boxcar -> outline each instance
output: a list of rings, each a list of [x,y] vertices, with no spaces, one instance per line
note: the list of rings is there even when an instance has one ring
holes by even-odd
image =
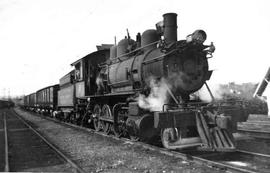
[[[37,91],[36,94],[36,107],[38,112],[41,113],[48,113],[52,114],[53,111],[56,110],[57,104],[57,93],[59,89],[59,85],[57,84],[58,85],[54,85],[46,87]]]
[[[36,93],[33,93],[29,95],[29,101],[28,105],[30,109],[31,110],[35,111],[36,109]]]
[[[30,106],[29,108],[29,95],[25,95],[23,99],[23,107],[28,110],[29,110]]]

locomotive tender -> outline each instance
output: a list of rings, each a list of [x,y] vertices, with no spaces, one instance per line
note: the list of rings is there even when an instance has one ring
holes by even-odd
[[[184,40],[177,40],[177,14],[173,13],[163,14],[163,21],[156,24],[156,29],[145,30],[142,34],[138,33],[135,40],[130,39],[129,34],[116,45],[105,45],[97,46],[98,50],[71,64],[75,68],[60,79],[58,95],[53,95],[58,101],[50,111],[52,115],[67,121],[92,127],[97,131],[102,131],[106,133],[113,133],[118,136],[126,136],[148,142],[161,141],[164,147],[170,149],[180,149],[189,147],[200,146],[206,149],[228,151],[235,150],[235,145],[232,133],[236,130],[236,123],[244,113],[241,106],[236,105],[196,103],[190,99],[190,95],[200,89],[210,78],[213,71],[209,71],[207,59],[212,57],[215,48],[213,44],[209,45],[203,44],[206,39],[206,33],[202,30],[197,30]],[[40,100],[38,92],[25,97],[26,108],[38,104],[28,103],[36,97]],[[48,111],[48,108],[44,107],[39,109]]]

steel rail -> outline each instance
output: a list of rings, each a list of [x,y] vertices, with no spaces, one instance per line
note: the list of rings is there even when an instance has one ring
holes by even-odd
[[[97,134],[106,137],[127,143],[144,148],[150,150],[154,151],[170,156],[194,162],[198,164],[203,165],[207,164],[208,165],[216,168],[234,171],[249,173],[255,173],[258,171],[254,171],[249,169],[242,168],[228,164],[210,160],[189,154],[183,153],[177,151],[173,151],[148,144],[142,142],[136,141],[131,141],[130,139],[124,138],[119,138],[115,136],[109,135],[106,134],[102,132],[98,132],[93,129],[91,129],[73,124],[65,122],[60,121],[56,119],[49,117],[41,116],[37,114],[33,113],[30,114],[35,115],[41,118],[53,121],[60,124],[70,127],[81,130],[85,132],[89,132]],[[241,150],[236,150],[236,152],[240,152],[257,155],[260,156],[265,156],[262,154],[249,152]]]
[[[18,118],[30,129],[37,135],[52,149],[60,156],[61,156],[61,158],[68,162],[73,168],[75,168],[76,171],[80,173],[87,173],[73,161],[70,159],[55,146],[51,143],[36,130],[30,125],[20,116],[19,115],[16,111],[15,112],[13,108],[13,111]]]
[[[6,116],[6,112],[2,113],[4,114],[4,128],[5,142],[5,167],[4,172],[8,172],[10,171],[9,166],[9,159],[8,155],[9,151],[8,150],[8,142],[7,129]]]
[[[249,136],[252,136],[263,139],[269,139],[270,137],[270,133],[269,131],[257,130],[253,130],[239,128],[236,130],[240,133],[245,134]]]
[[[265,157],[270,158],[270,155],[266,154],[257,153],[248,151],[240,150],[236,150],[236,151],[241,153],[248,154],[260,157]]]

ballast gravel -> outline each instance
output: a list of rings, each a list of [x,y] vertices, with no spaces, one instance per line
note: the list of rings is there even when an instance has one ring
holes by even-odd
[[[170,156],[135,145],[131,142],[118,140],[94,133],[84,131],[70,127],[33,115],[33,113],[29,113],[17,108],[15,111],[30,123],[37,130],[82,168],[87,172],[113,172],[117,173],[122,172],[140,172],[147,173],[158,172],[162,173],[173,172],[194,173],[203,172],[224,172],[224,171],[212,168],[205,165],[197,164],[191,161],[187,161]]]

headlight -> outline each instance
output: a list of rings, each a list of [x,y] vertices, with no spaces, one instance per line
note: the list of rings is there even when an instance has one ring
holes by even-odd
[[[196,30],[196,31],[186,37],[186,41],[189,42],[194,42],[200,44],[204,44],[202,43],[206,40],[207,36],[205,32],[206,31],[200,30]]]

